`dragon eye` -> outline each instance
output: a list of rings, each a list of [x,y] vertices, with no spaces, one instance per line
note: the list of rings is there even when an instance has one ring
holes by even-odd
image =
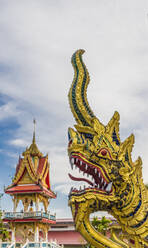
[[[98,153],[98,155],[106,156],[109,152],[106,148],[101,148]],[[110,154],[109,153],[109,155],[110,155]]]
[[[101,148],[98,153],[98,157],[100,153],[102,156],[106,156],[107,154],[112,160],[112,157],[109,150],[105,148]]]
[[[106,156],[108,151],[106,149],[102,149],[100,153],[101,153],[102,156]]]

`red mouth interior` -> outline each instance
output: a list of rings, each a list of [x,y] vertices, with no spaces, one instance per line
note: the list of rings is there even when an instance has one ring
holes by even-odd
[[[101,171],[98,167],[88,163],[82,159],[82,158],[77,155],[72,155],[70,158],[70,162],[72,170],[75,168],[76,169],[78,168],[80,173],[82,173],[87,175],[87,177],[91,176],[91,180],[87,179],[82,176],[83,177],[76,177],[71,175],[70,173],[68,174],[70,178],[74,181],[82,181],[88,183],[91,187],[92,188],[98,189],[105,192],[109,193],[112,191],[111,186],[112,188],[112,183],[107,182],[106,178],[103,175]]]
[[[93,185],[94,184],[90,181],[84,178],[77,178],[73,176],[69,173],[70,174],[68,174],[71,179],[75,181],[84,181],[91,185],[92,187]]]

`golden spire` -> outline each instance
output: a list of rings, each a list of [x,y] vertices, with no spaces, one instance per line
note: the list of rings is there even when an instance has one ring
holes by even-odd
[[[36,121],[37,120],[33,119],[34,128],[33,137],[32,143],[35,144],[36,143],[35,140],[35,129]]]
[[[35,129],[36,121],[37,120],[33,119],[34,128],[33,135],[32,143],[28,149],[26,149],[26,151],[22,154],[25,155],[26,153],[26,152],[30,154],[30,155],[34,157],[35,156],[42,157],[43,155],[39,150],[36,144],[35,137]]]

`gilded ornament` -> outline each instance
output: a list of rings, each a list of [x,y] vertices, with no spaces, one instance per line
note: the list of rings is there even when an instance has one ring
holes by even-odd
[[[148,205],[147,190],[143,182],[142,175],[142,161],[140,157],[133,163],[131,154],[134,143],[134,135],[129,136],[123,143],[120,139],[119,132],[119,122],[120,116],[117,110],[107,125],[103,125],[95,115],[89,106],[86,93],[89,82],[89,75],[86,67],[82,59],[83,50],[77,50],[72,57],[72,63],[74,70],[74,78],[69,93],[69,99],[70,107],[76,121],[75,130],[69,127],[68,134],[69,140],[68,149],[68,153],[72,170],[78,167],[80,174],[79,178],[69,174],[70,178],[75,181],[81,181],[89,185],[84,188],[80,187],[80,189],[72,188],[69,195],[69,205],[71,208],[76,228],[91,245],[100,248],[109,248],[132,247],[141,248],[148,247]],[[106,211],[115,217],[120,226],[111,227],[111,240],[95,230],[92,226],[89,218],[90,214],[99,211]]]

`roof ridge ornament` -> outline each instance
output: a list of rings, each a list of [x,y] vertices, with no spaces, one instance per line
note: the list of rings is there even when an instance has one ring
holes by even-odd
[[[36,144],[35,134],[35,130],[36,120],[34,117],[33,121],[34,127],[33,136],[32,143],[29,148],[26,148],[25,152],[22,153],[23,156],[27,155],[26,154],[30,155],[34,157],[35,156],[42,157],[43,155],[39,150]]]
[[[33,122],[34,126],[33,137],[32,143],[35,144],[36,143],[35,140],[35,131],[36,119],[34,117]]]

